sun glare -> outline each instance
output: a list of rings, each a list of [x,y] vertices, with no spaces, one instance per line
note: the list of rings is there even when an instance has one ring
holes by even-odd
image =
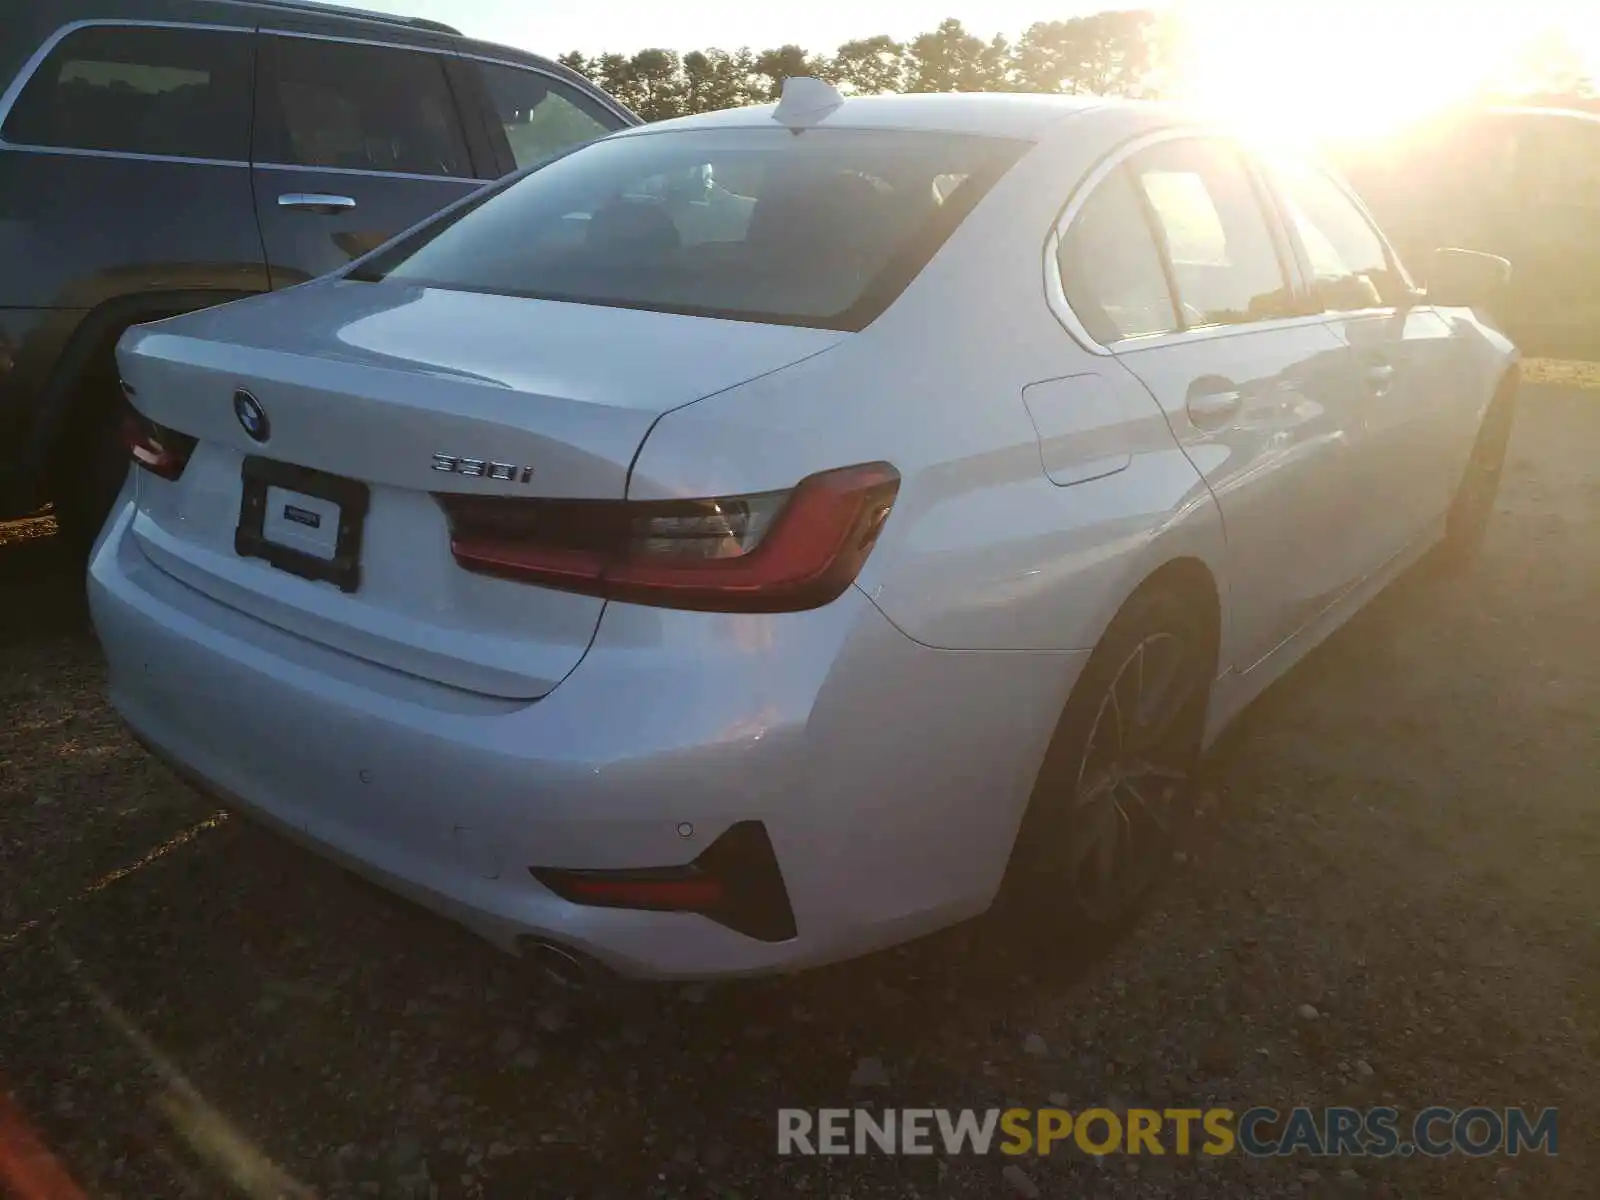
[[[1588,9],[1554,0],[1468,5],[1421,0],[1330,0],[1326,3],[1289,0],[1275,4],[1236,0],[1192,0],[1180,7],[1179,93],[1266,136],[1303,140],[1379,133],[1483,92],[1515,69],[1518,45],[1553,30],[1555,42],[1592,69],[1600,58],[1600,22]]]

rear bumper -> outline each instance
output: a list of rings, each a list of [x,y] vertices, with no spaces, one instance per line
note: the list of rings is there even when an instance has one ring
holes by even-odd
[[[528,936],[572,946],[626,976],[688,978],[785,970],[831,961],[904,940],[982,911],[993,898],[1039,758],[1084,655],[938,652],[908,640],[856,589],[814,613],[734,616],[609,606],[586,661],[552,694],[530,705],[410,685],[409,690],[364,686],[333,653],[242,615],[161,574],[125,535],[133,507],[124,503],[109,523],[90,567],[90,606],[109,663],[111,700],[138,737],[216,795],[387,887],[455,919],[510,951]],[[760,822],[771,840],[798,931],[786,941],[759,941],[696,914],[589,907],[563,900],[534,880],[531,867],[602,871],[688,864],[736,822]]]

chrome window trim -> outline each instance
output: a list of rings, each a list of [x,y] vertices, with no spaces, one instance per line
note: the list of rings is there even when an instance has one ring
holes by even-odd
[[[1045,240],[1043,263],[1045,300],[1058,322],[1089,353],[1106,358],[1172,345],[1179,345],[1275,330],[1288,330],[1326,322],[1330,315],[1326,312],[1230,325],[1221,325],[1131,337],[1106,345],[1095,340],[1068,303],[1057,264],[1057,254],[1062,237],[1099,186],[1132,157],[1150,147],[1171,141],[1223,138],[1247,151],[1247,146],[1235,131],[1222,127],[1198,124],[1159,129],[1137,136],[1117,148],[1096,164],[1074,189]]]
[[[1330,314],[1320,313],[1239,324],[1210,326],[1182,331],[1125,339],[1099,352],[1114,357],[1171,345],[1184,345],[1230,337],[1247,336],[1264,332],[1290,330],[1326,324]]]
[[[125,151],[108,151],[70,147],[43,146],[21,143],[9,143],[0,138],[0,149],[20,154],[33,154],[51,156],[105,159],[180,165],[207,166],[250,169],[251,163],[241,160],[212,159],[149,154]]]
[[[60,27],[41,44],[0,97],[0,131],[4,127],[18,99],[51,54],[68,36],[87,28],[149,28],[191,30],[254,35],[256,30],[252,27],[189,22],[104,18],[93,18],[69,23]],[[249,165],[231,160],[193,159],[118,151],[101,151],[13,142],[0,135],[0,149],[7,149],[92,156],[221,165]]]
[[[469,177],[384,171],[371,169],[326,167],[268,162],[251,163],[255,169],[265,171],[302,172],[332,175],[470,184],[480,186],[492,183],[497,180]]]

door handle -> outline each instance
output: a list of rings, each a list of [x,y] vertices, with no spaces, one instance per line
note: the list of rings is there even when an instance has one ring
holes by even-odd
[[[1240,389],[1228,380],[1213,377],[1197,380],[1191,386],[1186,402],[1186,409],[1191,420],[1199,428],[1214,428],[1227,424],[1237,413],[1242,405],[1243,395]]]
[[[1368,390],[1374,397],[1381,398],[1387,395],[1392,385],[1395,374],[1395,367],[1390,364],[1376,364],[1366,368],[1363,378]]]
[[[355,209],[358,205],[353,197],[325,194],[290,193],[282,195],[278,198],[278,204],[281,208],[314,213],[321,215],[331,215]]]

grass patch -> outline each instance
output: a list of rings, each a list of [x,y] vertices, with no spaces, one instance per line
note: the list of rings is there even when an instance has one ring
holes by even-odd
[[[54,519],[47,516],[20,519],[13,522],[0,522],[0,545],[8,545],[52,536],[56,531]]]
[[[1533,358],[1524,360],[1522,367],[1523,382],[1589,390],[1600,390],[1600,363],[1566,360]]]

